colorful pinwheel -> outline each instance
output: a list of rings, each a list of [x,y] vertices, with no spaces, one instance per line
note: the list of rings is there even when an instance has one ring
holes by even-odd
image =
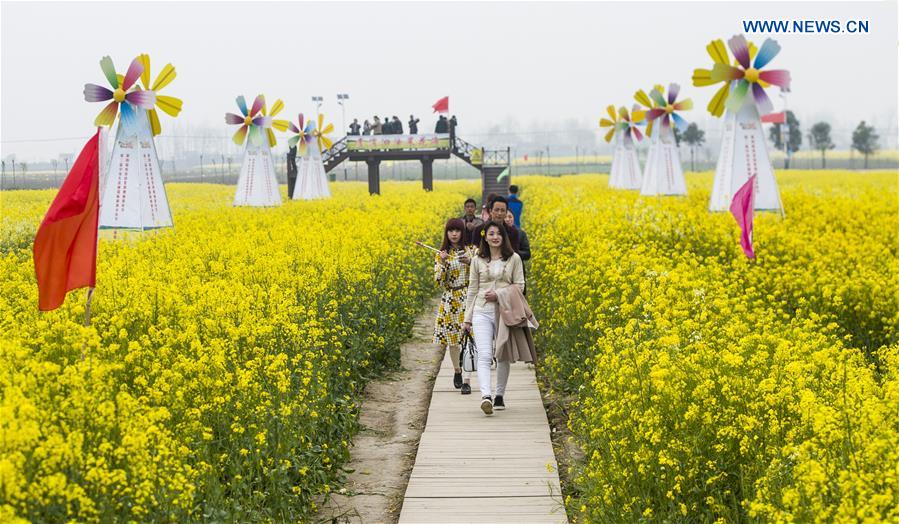
[[[94,84],[85,84],[84,91],[84,99],[89,102],[99,102],[112,100],[98,115],[95,120],[95,126],[111,126],[120,110],[123,118],[129,118],[132,113],[132,105],[146,109],[152,109],[155,103],[155,93],[151,91],[129,91],[143,72],[144,67],[137,57],[132,61],[124,77],[117,75],[113,62],[108,55],[101,59],[100,64],[102,70],[113,90]]]
[[[146,92],[151,92],[155,94],[155,103],[154,105],[172,117],[177,117],[181,110],[182,106],[182,101],[177,98],[158,94],[159,91],[173,81],[177,75],[174,67],[170,63],[165,65],[153,84],[150,84],[151,76],[150,57],[146,54],[141,54],[138,58],[143,66],[143,71],[141,75],[141,81]],[[155,136],[160,134],[161,128],[157,112],[155,107],[148,110],[148,118],[151,126],[152,134]]]
[[[237,104],[243,116],[238,115],[231,113],[226,113],[225,118],[226,123],[234,125],[242,125],[233,136],[233,141],[238,145],[242,145],[248,134],[251,142],[255,145],[261,145],[261,137],[260,129],[271,127],[271,118],[260,114],[265,103],[263,95],[256,96],[250,112],[248,112],[245,99],[242,95],[236,98]]]
[[[611,142],[618,127],[619,122],[619,118],[614,106],[610,105],[606,108],[610,118],[609,119],[605,118],[600,119],[599,124],[600,128],[610,128],[604,137],[607,142]]]
[[[639,106],[635,104],[629,114],[626,108],[622,106],[619,109],[619,121],[617,127],[622,132],[625,142],[636,140],[641,141],[644,137],[639,128],[645,124],[645,112],[641,110]]]
[[[735,35],[727,42],[736,60],[734,65],[730,65],[727,50],[722,40],[715,40],[706,47],[714,62],[713,69],[694,69],[693,84],[697,86],[706,86],[724,82],[723,86],[715,94],[707,109],[715,116],[721,116],[726,108],[730,112],[738,112],[745,102],[750,89],[759,114],[764,115],[773,111],[773,106],[764,88],[773,84],[788,91],[790,84],[790,73],[785,70],[775,70],[761,71],[781,50],[777,42],[769,38],[764,41],[761,48],[756,52],[753,44],[749,43],[743,35]]]
[[[651,137],[651,132],[652,126],[655,120],[660,119],[663,130],[670,129],[672,119],[678,131],[684,131],[688,125],[686,121],[674,111],[683,111],[692,109],[693,103],[691,99],[686,99],[682,101],[678,102],[677,97],[679,93],[679,85],[673,82],[669,87],[667,99],[663,96],[661,86],[657,86],[650,92],[649,97],[655,105],[646,113],[646,117],[649,123],[647,129],[647,135]],[[636,94],[646,96],[641,90]]]
[[[648,111],[651,109],[660,107],[656,100],[652,99],[646,92],[641,89],[636,92],[634,96],[635,100],[641,105],[643,110]],[[646,131],[646,136],[651,136],[654,122],[652,120],[648,120]],[[661,93],[664,93],[664,88],[659,83],[653,86],[653,90],[657,90]]]
[[[333,131],[334,127],[332,123],[328,123],[327,126],[324,126],[324,114],[318,114],[318,124],[312,135],[317,139],[319,151],[323,151],[332,147],[333,143],[331,139],[325,136]]]
[[[276,144],[276,138],[273,129],[283,132],[287,130],[290,123],[286,120],[273,118],[284,109],[284,105],[281,99],[277,99],[272,108],[270,113],[268,113],[266,105],[264,103],[261,111],[262,117],[268,117],[267,123],[269,124],[265,129],[268,139],[269,146],[273,148]]]
[[[298,154],[301,156],[305,156],[307,145],[313,139],[315,127],[313,121],[304,121],[304,117],[303,113],[300,113],[298,119],[298,126],[290,122],[289,127],[290,131],[296,134],[289,139],[288,143],[290,147],[298,147]]]

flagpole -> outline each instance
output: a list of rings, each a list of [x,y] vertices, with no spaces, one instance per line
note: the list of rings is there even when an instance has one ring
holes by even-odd
[[[94,289],[92,286],[87,289],[86,302],[86,306],[84,326],[88,327],[90,326],[91,308],[92,297]],[[81,360],[84,361],[85,359],[86,339],[82,344],[81,353]]]

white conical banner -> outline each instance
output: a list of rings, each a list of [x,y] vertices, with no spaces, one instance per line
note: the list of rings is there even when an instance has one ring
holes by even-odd
[[[321,153],[317,140],[313,139],[307,146],[306,153],[303,157],[298,157],[298,172],[292,200],[307,200],[329,198],[331,195]]]
[[[736,114],[729,112],[725,115],[725,128],[720,150],[709,207],[709,211],[728,211],[731,204],[733,196],[745,183],[750,176],[757,175],[754,209],[783,211],[781,200],[773,168],[769,158],[762,126],[755,104],[749,102]]]
[[[652,136],[643,175],[643,180],[641,190],[641,195],[685,195],[687,192],[678,149],[671,127],[663,128],[658,120],[655,125],[656,132]]]
[[[266,135],[262,133],[262,144],[256,145],[247,140],[233,205],[238,206],[251,206],[260,207],[281,205],[282,201],[275,173],[271,149],[268,145]]]
[[[161,175],[158,158],[147,113],[142,109],[136,108],[123,112],[118,125],[112,153],[102,180],[99,223],[99,229],[134,229],[139,230],[172,227],[173,221]]]
[[[642,181],[642,175],[635,145],[633,140],[625,140],[622,131],[617,131],[615,137],[615,147],[609,181],[609,186],[615,188],[640,190]]]

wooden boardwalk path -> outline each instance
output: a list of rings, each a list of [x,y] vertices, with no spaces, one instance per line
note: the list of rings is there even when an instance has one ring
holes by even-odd
[[[522,363],[513,364],[505,398],[507,409],[486,417],[480,410],[480,398],[476,376],[472,374],[472,394],[464,397],[452,386],[453,368],[447,355],[436,379],[425,428],[420,441],[414,466],[405,494],[399,522],[403,524],[436,523],[567,523],[548,422],[537,386],[534,371]]]

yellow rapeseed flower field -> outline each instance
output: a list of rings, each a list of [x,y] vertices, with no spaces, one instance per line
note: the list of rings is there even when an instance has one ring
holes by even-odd
[[[584,454],[584,462],[571,467],[567,510],[576,522],[745,522],[878,522],[899,520],[899,206],[896,173],[806,172],[778,173],[787,216],[757,214],[754,237],[758,261],[745,260],[739,248],[737,226],[731,215],[706,212],[712,174],[691,175],[689,197],[640,198],[636,193],[610,190],[605,176],[581,176],[556,179],[517,178],[525,203],[524,226],[529,234],[534,255],[529,275],[536,315],[541,321],[537,342],[543,356],[540,372],[569,408],[569,428]]]
[[[55,192],[49,190],[2,193],[3,223],[0,232],[0,333],[0,522],[19,518],[44,522],[303,521],[315,512],[315,502],[338,482],[357,422],[359,392],[369,377],[399,364],[399,343],[407,337],[424,298],[433,294],[431,255],[410,243],[414,240],[436,241],[446,217],[458,213],[473,184],[456,184],[440,192],[426,193],[411,184],[385,184],[383,197],[369,197],[362,184],[337,184],[334,199],[312,202],[291,202],[273,209],[231,208],[232,186],[174,184],[167,186],[177,228],[135,238],[101,241],[91,327],[84,328],[85,291],[71,293],[62,309],[39,314],[31,250],[32,237]]]

